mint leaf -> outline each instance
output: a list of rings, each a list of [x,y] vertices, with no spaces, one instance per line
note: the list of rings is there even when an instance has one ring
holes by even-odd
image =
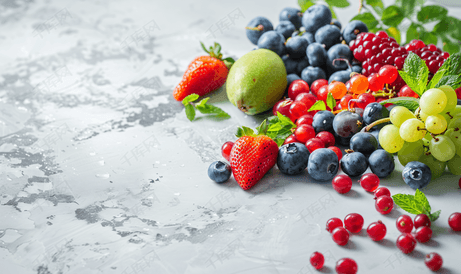
[[[262,135],[266,134],[266,133],[268,129],[267,120],[265,120],[256,128],[258,135]]]
[[[210,98],[205,98],[203,99],[196,104],[195,106],[200,108],[200,107],[204,108],[206,104],[209,99]]]
[[[392,103],[392,104],[405,107],[413,112],[419,107],[419,99],[411,97],[396,97],[398,98],[393,98],[385,100],[380,102],[381,105],[384,105],[388,103]]]
[[[406,33],[406,43],[408,43],[412,40],[417,39],[419,39],[420,35],[420,30],[421,26],[420,25],[413,22],[408,29]]]
[[[326,106],[324,101],[322,100],[318,100],[320,101],[316,101],[314,104],[308,111],[321,110],[326,110]]]
[[[431,208],[427,199],[424,193],[417,189],[415,193],[415,199],[416,205],[420,206],[421,207],[421,211],[425,214],[429,214],[431,212]]]
[[[313,1],[309,0],[298,0],[298,5],[300,6],[301,12],[305,12],[307,9],[315,4]]]
[[[327,105],[332,111],[333,109],[336,105],[336,101],[333,96],[331,92],[329,92],[327,96]]]
[[[405,71],[402,70],[398,71],[398,72],[401,77],[411,89],[417,93],[417,92],[414,90],[418,88],[418,82],[416,78],[415,78],[411,75]],[[420,96],[421,96],[421,94],[417,94]]]
[[[214,117],[227,119],[231,116],[220,108],[206,103],[207,102],[209,98],[206,98],[202,100],[197,104],[196,103],[195,108],[203,114],[213,114]]]
[[[248,136],[253,136],[254,134],[253,128],[252,130],[251,128],[244,126],[237,128],[237,130],[236,137],[241,138],[239,137]]]
[[[405,61],[403,69],[404,73],[399,72],[400,75],[410,88],[416,93],[421,96],[425,90],[429,74],[429,70],[424,60],[422,60],[419,56],[412,52],[411,51]]]
[[[405,17],[404,11],[399,7],[394,5],[391,5],[386,8],[383,12],[381,19],[384,24],[391,27],[397,27],[402,21]]]
[[[418,21],[425,23],[427,23],[439,20],[447,16],[448,11],[447,9],[441,6],[435,5],[429,5],[421,8],[421,10],[417,13],[417,17]]]
[[[396,3],[399,4],[404,11],[405,16],[407,17],[411,17],[417,4],[417,1],[415,0],[397,0]]]
[[[283,144],[286,138],[292,134],[292,128],[296,128],[296,124],[295,124],[287,117],[283,115],[279,112],[277,112],[277,116],[271,116],[268,120],[268,128],[266,134],[266,135],[274,140],[278,145],[279,146]]]
[[[290,125],[296,127],[296,124],[291,121],[291,119],[286,116],[285,116],[279,112],[277,112],[277,117],[281,123],[282,122],[283,124]]]
[[[364,12],[366,13],[359,14],[352,18],[351,21],[353,20],[357,20],[361,21],[367,25],[368,29],[374,29],[379,23],[373,15],[373,14],[369,12]]]
[[[413,195],[405,194],[396,194],[392,196],[394,203],[404,210],[410,213],[415,214],[420,214],[421,212],[418,208],[415,203],[415,199]]]
[[[329,6],[333,7],[344,8],[350,6],[350,3],[346,0],[325,0],[328,4]]]
[[[196,113],[193,105],[189,104],[185,105],[185,107],[186,117],[191,121],[193,121],[195,118]]]
[[[382,0],[366,0],[366,4],[367,4],[373,7],[379,7],[384,8],[384,6]]]
[[[433,222],[438,219],[441,212],[441,210],[439,210],[433,213],[429,214],[429,218],[431,222]]]
[[[461,86],[461,53],[457,53],[450,56],[444,63],[436,74],[435,74],[433,79],[437,77],[439,79],[430,82],[429,84],[430,88],[435,87],[439,87],[443,85],[449,85],[453,88],[456,89]]]
[[[447,67],[443,67],[443,65],[441,66],[437,72],[433,77],[429,83],[426,89],[428,89],[435,88],[435,87],[439,82],[442,77],[448,72],[448,68]]]
[[[185,106],[191,102],[192,102],[198,99],[199,97],[199,95],[198,95],[194,93],[195,94],[191,94],[185,97],[182,101],[183,105]]]

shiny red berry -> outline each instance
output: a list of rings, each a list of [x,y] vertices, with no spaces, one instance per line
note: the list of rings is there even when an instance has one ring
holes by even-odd
[[[315,130],[311,125],[305,124],[301,124],[303,125],[298,126],[295,131],[294,134],[297,140],[302,143],[305,143],[310,139],[315,137]]]
[[[374,191],[378,188],[380,181],[379,177],[376,174],[372,173],[368,173],[363,175],[362,175],[359,181],[359,182],[363,189],[369,192],[373,192]]]
[[[363,218],[360,214],[356,213],[347,214],[344,220],[344,225],[346,229],[352,233],[359,233],[362,228],[364,223],[364,219]]]
[[[414,225],[415,229],[416,229],[422,226],[426,226],[430,227],[431,226],[431,222],[429,218],[426,214],[419,214],[415,216],[414,221]]]
[[[309,87],[308,83],[303,80],[299,79],[298,79],[296,80],[295,80],[289,85],[288,90],[288,97],[292,99],[294,101],[298,94],[303,93],[309,93]]]
[[[423,226],[416,229],[415,235],[415,239],[420,242],[423,243],[424,243],[430,240],[432,236],[432,232],[431,228],[426,226]]]
[[[338,147],[334,146],[330,146],[329,148],[328,146],[328,149],[333,150],[336,154],[338,156],[338,160],[342,160],[341,159],[343,155],[342,152]]]
[[[343,223],[342,220],[336,217],[332,217],[334,218],[330,218],[326,223],[326,230],[331,233],[332,233],[335,228],[339,227],[343,227]]]
[[[358,270],[358,266],[356,262],[352,259],[348,258],[341,258],[336,264],[336,265],[335,269],[338,274],[356,274]]]
[[[376,222],[374,222],[370,224],[367,228],[367,233],[370,238],[374,241],[378,241],[382,240],[385,236],[387,231],[386,226],[380,221]]]
[[[333,189],[339,193],[342,194],[346,193],[350,191],[352,187],[352,181],[350,177],[346,175],[342,174],[340,175],[338,175],[333,178],[332,183]]]
[[[289,136],[285,139],[285,140],[283,144],[285,145],[286,144],[297,142],[299,142],[296,138],[294,134],[293,134]]]
[[[293,121],[295,121],[300,117],[305,114],[307,114],[308,109],[304,103],[298,101],[294,101],[290,106],[289,111],[289,118]]]
[[[279,112],[283,115],[289,117],[289,111],[290,107],[293,102],[291,99],[283,99],[285,100],[281,100],[274,105],[273,110],[273,115],[276,116],[277,114],[277,112]]]
[[[221,148],[221,153],[224,158],[228,161],[229,161],[230,155],[231,150],[234,144],[233,142],[229,141],[223,144]]]
[[[335,144],[335,139],[334,135],[330,132],[326,131],[322,131],[318,133],[317,132],[316,138],[318,138],[324,142],[326,148],[327,147],[334,146]]]
[[[341,227],[338,227],[334,229],[332,233],[332,238],[335,243],[341,246],[343,246],[347,244],[349,239],[349,233],[345,228]]]
[[[375,206],[376,210],[382,214],[387,214],[391,212],[393,208],[393,199],[389,196],[381,196],[375,199]]]
[[[295,102],[297,101],[301,102],[305,104],[307,109],[310,109],[315,103],[318,99],[316,96],[310,93],[299,93],[294,100]]]
[[[425,263],[428,268],[433,271],[437,271],[441,268],[443,264],[443,260],[441,256],[437,253],[433,252],[428,254],[425,256]]]
[[[410,234],[408,233],[404,233],[406,234],[401,234],[397,239],[396,244],[399,249],[404,253],[407,254],[412,252],[416,246],[417,243],[415,238]]]
[[[310,153],[311,153],[316,150],[320,148],[325,148],[325,144],[324,143],[321,139],[315,137],[310,139],[305,143],[305,145],[306,147]]]
[[[299,126],[303,124],[312,125],[313,121],[313,116],[309,114],[306,114],[300,117],[296,120],[296,125]]]
[[[324,257],[322,253],[318,252],[314,252],[310,257],[310,262],[313,267],[317,270],[322,268],[324,264]]]
[[[383,89],[384,87],[385,82],[383,80],[378,74],[374,73],[368,77],[369,87],[369,89],[372,91],[378,91]]]
[[[398,73],[397,69],[395,66],[391,65],[385,65],[381,67],[378,73],[379,77],[381,77],[383,82],[389,84],[393,82],[397,79]]]
[[[378,187],[374,192],[374,197],[376,198],[382,196],[391,196],[391,194],[388,188],[384,187]]]
[[[413,222],[410,216],[406,215],[400,215],[396,221],[396,226],[399,231],[403,233],[410,233],[413,229]]]
[[[318,91],[321,87],[326,86],[328,85],[328,81],[325,79],[318,79],[313,82],[311,86],[311,92],[315,95],[317,95]]]
[[[457,212],[455,212],[449,216],[448,223],[452,230],[457,231],[461,231],[461,213]]]

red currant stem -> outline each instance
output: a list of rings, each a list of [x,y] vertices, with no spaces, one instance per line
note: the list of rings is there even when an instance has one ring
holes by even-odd
[[[390,118],[384,118],[379,120],[378,120],[365,127],[360,131],[363,132],[367,132],[371,130],[374,126],[384,123],[390,122]]]
[[[389,96],[389,98],[392,98],[395,94],[392,92],[387,93],[385,92],[380,92],[382,93],[377,93],[371,94],[375,97],[384,97]]]

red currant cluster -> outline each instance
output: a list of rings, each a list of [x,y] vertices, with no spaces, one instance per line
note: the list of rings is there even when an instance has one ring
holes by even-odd
[[[426,62],[426,66],[427,65],[431,74],[435,74],[445,61],[445,60],[449,58],[450,54],[448,52],[444,52],[433,44],[425,45],[423,41],[419,40],[413,40],[404,47],[409,53],[409,51],[413,52]]]

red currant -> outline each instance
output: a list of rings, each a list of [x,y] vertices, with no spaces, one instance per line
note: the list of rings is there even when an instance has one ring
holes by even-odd
[[[396,244],[399,249],[404,253],[406,254],[411,253],[414,249],[417,243],[415,239],[412,235],[408,233],[403,233],[405,234],[401,234],[397,239]]]
[[[346,111],[348,108],[349,102],[352,98],[353,100],[353,96],[349,94],[346,94],[346,95],[342,97],[340,101],[341,109],[345,109]]]
[[[410,216],[406,215],[401,215],[396,221],[396,226],[399,231],[403,233],[409,233],[412,231],[413,227],[413,222]]]
[[[325,144],[324,143],[321,139],[315,137],[310,139],[305,143],[305,145],[306,147],[310,153],[311,153],[317,149],[321,148],[325,148]]]
[[[317,95],[318,99],[325,101],[326,101],[328,94],[328,85],[320,87],[317,93]]]
[[[425,256],[425,263],[428,268],[433,271],[437,271],[441,268],[443,264],[443,260],[441,256],[437,253],[433,252],[428,254]]]
[[[398,97],[410,97],[419,98],[419,95],[414,92],[408,85],[404,85],[400,90],[398,94]]]
[[[362,228],[364,223],[364,219],[363,218],[360,214],[356,213],[352,213],[345,216],[344,222],[345,228],[352,233],[359,233]]]
[[[296,121],[299,117],[305,114],[307,114],[307,110],[308,110],[305,104],[301,102],[297,101],[294,101],[291,105],[289,109],[289,116],[292,121]]]
[[[415,236],[416,240],[422,243],[424,243],[430,240],[432,236],[432,229],[426,226],[423,226],[416,229]]]
[[[221,148],[221,153],[224,158],[228,161],[229,161],[230,155],[231,150],[234,144],[233,142],[229,141],[223,144]]]
[[[324,257],[322,253],[318,252],[314,252],[310,257],[310,262],[313,267],[317,270],[322,268],[324,264]]]
[[[375,206],[376,210],[382,214],[386,214],[390,213],[393,208],[393,199],[389,196],[381,196],[375,199]]]
[[[296,128],[296,129],[294,133],[295,136],[298,141],[302,143],[305,143],[310,139],[315,137],[315,130],[311,125],[303,124]]]
[[[299,142],[296,138],[294,134],[293,134],[289,136],[285,139],[285,140],[283,144],[285,145],[286,144],[297,142]]]
[[[455,90],[455,91],[457,95],[457,99],[461,99],[461,87],[460,87]],[[461,178],[459,183],[460,187],[461,189]]]
[[[376,35],[379,37],[384,38],[388,38],[388,34],[384,31],[380,31],[376,32]]]
[[[338,157],[338,161],[340,161],[343,155],[341,150],[337,147],[335,146],[331,146],[327,148],[330,149],[334,151]]]
[[[342,174],[343,175],[338,175],[333,178],[332,183],[333,189],[339,193],[342,194],[346,193],[350,191],[352,187],[352,181],[350,177]]]
[[[359,95],[356,102],[358,107],[364,109],[369,104],[375,102],[375,98],[372,94],[368,93],[364,93]]]
[[[448,223],[452,230],[457,231],[461,231],[461,213],[457,212],[455,212],[449,216]]]
[[[371,74],[368,78],[369,85],[369,89],[372,91],[378,91],[383,89],[385,84],[383,80],[385,80],[378,76],[380,75],[373,73],[375,74]]]
[[[397,79],[398,73],[397,69],[395,66],[389,65],[383,65],[385,66],[381,67],[378,73],[379,77],[383,78],[381,80],[385,83],[389,83],[389,84],[393,82]]]
[[[328,85],[328,81],[325,79],[318,79],[313,82],[311,86],[311,92],[315,95],[317,95],[318,91],[321,87],[326,86]]]
[[[334,135],[330,132],[326,131],[322,131],[318,133],[317,132],[316,138],[318,138],[321,140],[322,140],[326,147],[334,146],[335,144],[335,139]]]
[[[387,196],[391,196],[391,194],[388,188],[384,187],[381,187],[377,188],[374,192],[374,197],[376,198],[384,195]]]
[[[442,54],[441,52],[441,56],[445,59],[448,59],[450,55],[448,52],[444,52]]]
[[[316,96],[310,93],[299,93],[295,99],[295,103],[297,101],[301,102],[305,104],[307,109],[310,109],[318,99]]]
[[[373,173],[369,173],[362,175],[362,176],[359,181],[359,182],[363,189],[364,189],[369,192],[373,192],[374,191],[378,188],[380,181],[379,177]]]
[[[339,227],[343,227],[343,223],[342,220],[336,217],[333,217],[328,220],[326,224],[326,230],[331,233],[332,233],[335,228]]]
[[[303,124],[312,125],[313,121],[313,116],[309,114],[306,114],[300,117],[296,120],[296,125],[299,126]]]
[[[378,241],[382,240],[385,236],[387,231],[386,226],[380,221],[376,222],[374,222],[369,225],[367,229],[367,233],[370,238],[374,241]]]
[[[289,85],[288,90],[288,97],[294,100],[295,100],[298,94],[305,93],[309,93],[309,87],[308,83],[303,80],[299,79],[295,80]]]
[[[426,214],[419,214],[415,216],[414,221],[414,225],[415,229],[416,229],[422,226],[426,226],[430,227],[431,226],[431,222],[429,218]]]
[[[349,233],[345,228],[341,227],[336,227],[332,232],[332,238],[335,243],[341,246],[343,246],[347,244],[349,239]]]
[[[356,262],[352,259],[348,258],[341,258],[336,264],[336,265],[335,269],[338,274],[356,274],[358,270],[358,266]]]
[[[281,100],[274,105],[273,110],[273,115],[276,116],[277,114],[277,112],[279,112],[283,115],[288,117],[289,115],[289,111],[290,107],[293,102],[291,99],[283,99],[285,100]]]

